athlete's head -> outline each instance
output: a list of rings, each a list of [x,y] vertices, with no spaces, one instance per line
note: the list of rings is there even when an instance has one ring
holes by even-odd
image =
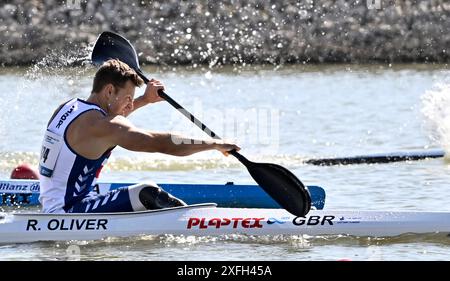
[[[116,59],[112,59],[105,62],[96,73],[94,78],[92,92],[101,96],[101,99],[105,101],[107,112],[110,114],[117,114],[127,116],[133,109],[133,103],[135,87],[143,85],[144,81],[140,78],[136,72],[126,64]]]

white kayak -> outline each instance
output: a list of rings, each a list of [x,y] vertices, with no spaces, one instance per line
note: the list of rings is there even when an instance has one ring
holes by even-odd
[[[40,241],[79,240],[94,240],[109,237],[130,237],[140,235],[159,235],[170,234],[187,236],[192,235],[198,236],[236,234],[259,235],[276,235],[280,234],[293,235],[332,235],[373,236],[377,237],[394,236],[409,233],[433,233],[437,232],[450,233],[450,212],[399,212],[365,211],[315,210],[309,212],[306,217],[296,217],[281,209],[217,208],[215,204],[200,204],[182,207],[158,210],[128,213],[76,214],[53,214],[31,213],[1,214],[0,225],[0,243],[20,243]]]

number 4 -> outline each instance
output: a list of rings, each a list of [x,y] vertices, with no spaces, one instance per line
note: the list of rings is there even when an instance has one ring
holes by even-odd
[[[48,156],[50,149],[44,146],[42,147],[41,156],[42,160],[43,158],[43,163],[45,163],[48,157]]]

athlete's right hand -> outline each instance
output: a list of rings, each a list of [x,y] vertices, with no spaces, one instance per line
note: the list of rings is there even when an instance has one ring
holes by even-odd
[[[219,141],[215,143],[215,149],[221,152],[226,156],[230,155],[229,154],[229,151],[234,150],[239,151],[241,148],[235,144],[230,142],[220,141]]]

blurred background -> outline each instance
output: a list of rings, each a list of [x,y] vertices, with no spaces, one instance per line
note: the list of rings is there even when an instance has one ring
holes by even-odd
[[[199,64],[218,65],[258,63],[271,64],[295,63],[376,62],[437,62],[444,63],[448,61],[450,3],[443,0],[370,0],[272,1],[250,0],[198,1],[179,1],[175,0],[161,1],[113,0],[109,1],[91,0],[42,0],[3,0],[0,4],[0,43],[0,61],[2,65],[28,65],[41,59],[51,51],[79,53],[79,49],[91,44],[102,30],[111,30],[122,34],[134,43],[139,53],[141,62],[148,64],[190,65]]]

